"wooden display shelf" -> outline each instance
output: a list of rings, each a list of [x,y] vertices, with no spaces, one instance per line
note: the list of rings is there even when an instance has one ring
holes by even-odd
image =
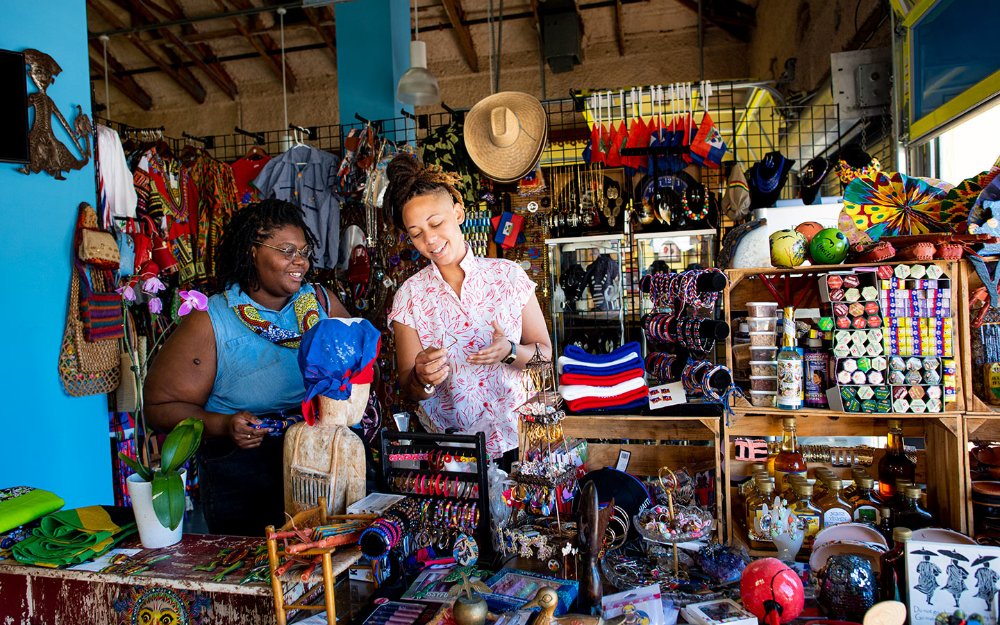
[[[588,441],[588,458],[586,466],[587,471],[616,466],[620,451],[625,450],[631,453],[627,472],[640,478],[656,477],[660,468],[665,466],[675,469],[685,467],[715,467],[715,515],[720,538],[723,525],[723,475],[719,450],[721,431],[721,416],[692,417],[672,417],[625,415],[604,415],[600,416],[567,416],[561,422],[566,436]]]
[[[964,390],[964,381],[969,379],[969,366],[961,364],[968,357],[968,334],[962,330],[963,324],[967,327],[968,286],[966,272],[962,268],[967,262],[936,260],[932,261],[890,261],[879,263],[804,266],[788,269],[768,267],[761,268],[731,269],[725,271],[730,283],[723,293],[724,320],[733,328],[733,319],[745,313],[747,302],[760,301],[774,301],[774,297],[759,277],[784,277],[784,296],[793,301],[800,297],[797,308],[821,308],[824,304],[820,298],[817,278],[823,274],[861,267],[890,266],[904,264],[939,265],[952,281],[952,317],[954,325],[954,357],[956,361],[956,401],[944,404],[944,412],[934,414],[953,415],[967,410],[969,393]],[[748,414],[776,414],[790,412],[778,409],[753,407],[747,399],[735,398],[733,406],[737,413]],[[832,417],[858,416],[879,418],[881,416],[862,413],[850,413],[818,409],[806,409],[798,412],[803,414],[815,412]],[[731,367],[734,363],[732,341],[726,343],[725,352],[726,363]],[[889,413],[890,416],[926,418],[928,414],[905,413],[901,414]]]
[[[734,481],[747,476],[750,462],[735,460],[735,439],[745,437],[779,436],[782,430],[780,419],[785,416],[795,416],[797,420],[796,434],[800,437],[870,437],[887,435],[887,419],[901,419],[905,437],[924,438],[924,450],[918,451],[916,481],[927,485],[928,507],[943,526],[964,532],[972,525],[968,499],[968,480],[958,479],[967,472],[966,438],[963,417],[954,415],[905,415],[823,414],[819,411],[774,411],[764,414],[744,414],[732,419],[723,430],[723,464],[728,496],[725,508],[727,541],[732,542],[743,525],[733,514],[740,509],[737,489],[732,486]],[[884,450],[874,448],[872,466],[868,470],[874,476]],[[840,476],[850,477],[850,467],[830,467]],[[810,470],[819,466],[830,466],[822,463],[809,463]]]
[[[969,453],[977,441],[1000,441],[1000,414],[990,413],[967,413],[964,418],[963,447],[966,451],[966,462],[963,474],[963,481],[967,492],[965,505],[968,522],[969,535],[975,535],[974,518],[974,507],[972,501],[972,489],[971,462],[969,458]]]
[[[959,305],[959,337],[961,348],[958,357],[958,365],[960,369],[960,379],[962,383],[967,414],[1000,415],[1000,406],[991,405],[980,397],[976,395],[973,381],[976,374],[971,347],[973,334],[977,330],[971,326],[972,318],[972,313],[969,300],[972,293],[984,284],[970,261],[964,260],[960,263],[960,276],[958,293],[953,296],[953,301]],[[1000,260],[995,257],[988,257],[984,259],[989,262]]]

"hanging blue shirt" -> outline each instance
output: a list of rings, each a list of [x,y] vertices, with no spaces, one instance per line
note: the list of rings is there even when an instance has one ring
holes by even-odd
[[[208,312],[215,336],[217,358],[216,375],[211,394],[204,407],[205,411],[230,414],[245,410],[257,415],[272,413],[298,407],[305,396],[305,388],[297,360],[298,349],[279,346],[258,335],[245,325],[231,307],[248,303],[258,310],[261,318],[288,330],[297,330],[298,322],[293,304],[302,294],[315,293],[313,286],[307,284],[279,311],[267,309],[251,299],[238,285],[234,285],[225,292],[211,296],[208,301]],[[319,312],[320,319],[328,318],[321,306]]]

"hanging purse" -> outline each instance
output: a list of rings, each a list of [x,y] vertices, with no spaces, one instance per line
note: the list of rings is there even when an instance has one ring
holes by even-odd
[[[80,317],[83,327],[85,339],[90,342],[123,338],[124,332],[122,295],[114,291],[94,289],[84,273],[79,280],[81,294],[79,306]],[[101,277],[95,271],[91,276],[98,282]]]
[[[61,380],[66,391],[71,396],[78,397],[112,392],[118,387],[120,379],[120,359],[118,342],[114,340],[87,342],[84,337],[83,325],[79,313],[80,279],[75,265],[72,270],[69,306],[65,330],[60,350],[58,367]]]
[[[103,269],[118,269],[120,260],[118,245],[111,233],[99,229],[96,212],[90,204],[82,203],[79,210],[78,227],[79,232],[77,254],[78,259],[85,264]]]

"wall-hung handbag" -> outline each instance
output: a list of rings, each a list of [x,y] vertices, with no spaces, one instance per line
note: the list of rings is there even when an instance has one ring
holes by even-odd
[[[120,260],[118,245],[113,236],[109,232],[99,229],[96,212],[91,205],[84,203],[80,207],[80,212],[78,222],[78,242],[77,255],[80,261],[88,265],[102,269],[118,269]]]
[[[123,300],[120,294],[112,290],[100,290],[92,285],[85,274],[79,278],[79,290],[81,295],[79,305],[80,319],[83,325],[85,339],[89,342],[124,338]],[[98,273],[94,271],[95,285],[100,283]]]
[[[83,323],[80,319],[79,309],[80,285],[79,273],[74,265],[72,272],[69,306],[65,330],[61,346],[58,367],[61,380],[68,394],[75,397],[108,393],[113,391],[118,387],[120,379],[120,361],[119,342],[115,340],[102,340],[91,342],[85,341]]]

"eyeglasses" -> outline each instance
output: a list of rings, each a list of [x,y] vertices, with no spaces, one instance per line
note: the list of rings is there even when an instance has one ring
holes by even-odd
[[[306,261],[311,262],[314,249],[311,245],[307,245],[300,249],[296,249],[292,244],[282,247],[278,247],[259,241],[254,241],[255,244],[275,250],[281,253],[287,261],[293,261],[296,255]]]

